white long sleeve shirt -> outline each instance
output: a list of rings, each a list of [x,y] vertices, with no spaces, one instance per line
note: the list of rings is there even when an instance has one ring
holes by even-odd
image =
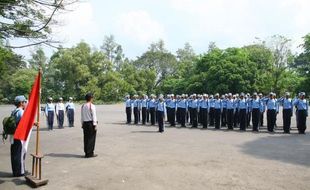
[[[82,125],[84,121],[85,122],[92,121],[94,126],[96,126],[98,122],[96,114],[96,109],[94,104],[90,103],[86,103],[82,105],[81,110],[81,119]]]
[[[64,103],[57,103],[56,105],[56,109],[55,110],[57,115],[58,115],[60,110],[64,111],[65,110],[65,106]]]

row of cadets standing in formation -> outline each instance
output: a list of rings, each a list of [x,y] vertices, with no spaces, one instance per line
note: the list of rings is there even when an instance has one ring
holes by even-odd
[[[75,106],[73,102],[73,98],[71,97],[69,97],[69,101],[65,104],[63,102],[63,98],[59,98],[59,100],[56,104],[56,106],[53,102],[53,98],[49,97],[46,105],[45,108],[44,112],[46,116],[47,120],[48,130],[53,130],[54,122],[54,118],[56,114],[56,117],[59,129],[60,128],[65,128],[63,127],[64,121],[64,117],[65,113],[67,114],[68,122],[69,127],[74,127],[74,118]]]
[[[267,118],[267,130],[273,133],[276,126],[277,115],[279,112],[279,106],[283,107],[282,117],[283,119],[283,129],[284,133],[290,133],[291,125],[291,118],[295,110],[297,127],[300,134],[304,134],[306,129],[306,121],[308,114],[308,102],[305,98],[305,92],[299,93],[298,97],[290,98],[290,93],[286,92],[284,97],[276,98],[276,94],[271,92],[267,98],[261,94],[253,93],[253,95],[241,93],[233,95],[230,93],[220,96],[218,93],[213,96],[208,94],[198,95],[194,94],[188,97],[186,94],[174,96],[173,94],[167,95],[165,100],[161,94],[158,99],[152,94],[149,99],[145,94],[140,99],[138,95],[133,95],[132,100],[128,94],[126,97],[126,104],[127,124],[131,123],[132,109],[134,117],[134,124],[138,124],[142,120],[143,125],[149,122],[153,125],[167,114],[167,121],[172,126],[176,126],[176,122],[182,127],[186,127],[186,123],[195,128],[201,124],[202,128],[206,128],[209,126],[214,126],[216,130],[226,126],[230,130],[239,127],[243,132],[249,127],[252,120],[252,130],[258,132],[263,125],[265,111]],[[139,117],[142,112],[142,119]],[[165,125],[160,122],[159,125]]]

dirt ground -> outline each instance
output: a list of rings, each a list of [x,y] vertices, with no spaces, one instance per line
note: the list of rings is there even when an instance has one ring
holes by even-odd
[[[76,113],[75,128],[56,129],[52,131],[46,131],[45,119],[42,123],[41,136],[41,152],[45,154],[43,161],[43,177],[49,179],[49,184],[38,189],[81,190],[105,189],[110,190],[118,189],[135,190],[180,190],[195,189],[199,190],[212,189],[270,189],[275,190],[282,189],[293,190],[310,190],[310,141],[309,128],[306,135],[298,135],[295,126],[295,118],[291,119],[294,127],[291,135],[283,134],[278,129],[276,134],[270,134],[266,132],[266,127],[259,133],[233,131],[208,129],[172,128],[167,127],[164,134],[157,133],[157,127],[137,125],[125,125],[124,105],[102,105],[97,107],[99,124],[95,151],[99,157],[87,159],[83,158],[83,140],[80,122],[80,112]],[[0,144],[0,190],[21,189],[30,189],[23,178],[11,178],[10,151],[10,144]],[[32,133],[26,160],[26,167],[30,172],[31,168],[30,153],[34,153],[35,133]],[[0,106],[0,119],[7,115],[13,106]],[[279,114],[277,123],[280,129],[282,124],[281,114]],[[308,118],[308,127],[310,122]]]

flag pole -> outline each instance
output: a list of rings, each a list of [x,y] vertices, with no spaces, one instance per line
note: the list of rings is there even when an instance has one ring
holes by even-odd
[[[39,144],[40,138],[40,114],[41,108],[40,110],[41,98],[41,85],[42,73],[42,69],[40,66],[38,76],[39,74],[39,86],[38,99],[37,116],[37,120],[36,124],[37,128],[36,135],[36,147],[35,154],[31,154],[32,158],[32,174],[30,175],[25,176],[27,182],[31,185],[35,187],[39,187],[40,186],[45,185],[48,183],[48,179],[43,179],[41,178],[42,168],[42,160],[44,156],[40,154],[40,148]]]

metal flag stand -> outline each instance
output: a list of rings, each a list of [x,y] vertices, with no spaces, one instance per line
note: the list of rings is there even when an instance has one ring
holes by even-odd
[[[42,186],[47,184],[48,183],[48,179],[42,179],[42,174],[41,176],[42,168],[42,160],[44,156],[39,152],[39,145],[40,135],[39,131],[40,127],[40,110],[41,90],[41,80],[40,81],[40,85],[38,99],[37,121],[36,141],[36,150],[35,154],[31,154],[32,158],[32,171],[31,175],[26,175],[25,178],[27,182],[28,183],[33,186],[36,187]],[[42,71],[40,67],[39,71],[40,79],[41,79],[42,75]]]

